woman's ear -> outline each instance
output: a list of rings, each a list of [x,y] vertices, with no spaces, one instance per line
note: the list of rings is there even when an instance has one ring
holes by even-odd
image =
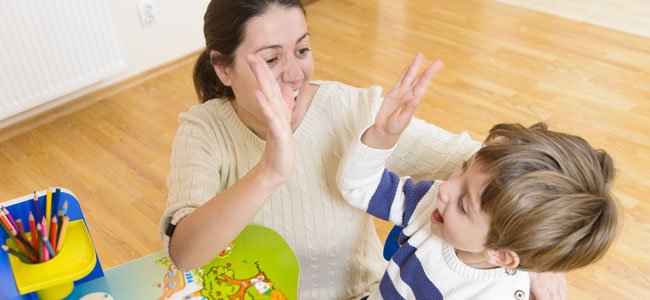
[[[499,266],[508,269],[514,269],[518,266],[520,261],[518,255],[514,251],[506,250],[487,249],[488,260],[491,264]]]
[[[216,65],[211,63],[220,81],[226,86],[230,86],[231,84],[230,75],[229,77],[230,72],[230,68],[225,66],[220,65]],[[221,55],[218,51],[214,50],[210,50],[210,62],[212,62],[214,57],[217,57]]]

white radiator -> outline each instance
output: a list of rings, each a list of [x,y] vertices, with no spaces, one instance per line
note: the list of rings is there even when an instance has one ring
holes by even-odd
[[[0,0],[0,120],[16,114],[106,78],[127,68],[127,60],[123,37],[118,27],[116,0]]]

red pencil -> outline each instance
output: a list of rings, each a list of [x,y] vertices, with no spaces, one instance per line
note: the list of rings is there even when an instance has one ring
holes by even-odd
[[[49,239],[52,244],[55,245],[56,245],[57,230],[58,224],[56,216],[53,216],[52,218],[50,231],[50,235]]]
[[[35,249],[38,249],[37,233],[36,228],[34,217],[31,211],[30,210],[29,217],[29,224],[31,236],[31,242]]]

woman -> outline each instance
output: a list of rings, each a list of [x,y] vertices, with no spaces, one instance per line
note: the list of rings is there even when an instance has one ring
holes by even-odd
[[[370,124],[381,102],[381,89],[377,87],[360,89],[333,82],[310,82],[314,67],[303,6],[296,0],[239,1],[213,0],[206,9],[204,31],[207,47],[196,63],[194,75],[195,88],[203,103],[180,115],[180,125],[174,143],[168,180],[169,200],[160,226],[164,246],[176,266],[181,269],[197,268],[212,259],[248,224],[259,224],[273,229],[284,238],[298,256],[301,270],[299,295],[301,299],[335,299],[360,298],[371,285],[376,284],[385,265],[381,255],[381,244],[377,237],[370,217],[346,204],[337,191],[335,176],[343,150],[357,132]],[[427,174],[444,178],[460,167],[463,161],[480,146],[466,134],[454,135],[414,118],[388,166],[402,174]],[[431,68],[421,76],[412,90],[421,96],[433,73]],[[422,57],[417,57],[408,74],[413,77]],[[437,153],[434,158],[424,153]]]

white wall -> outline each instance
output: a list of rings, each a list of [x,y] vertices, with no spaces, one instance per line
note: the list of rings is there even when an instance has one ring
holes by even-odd
[[[164,0],[154,0],[155,6],[155,21],[144,29],[141,24],[136,0],[117,0],[117,5],[120,25],[128,55],[129,64],[127,70],[115,76],[59,98],[19,114],[0,121],[0,128],[6,127],[63,104],[82,96],[107,86],[137,75],[187,55],[204,47],[203,28],[203,15],[210,0],[192,0],[186,1]]]

